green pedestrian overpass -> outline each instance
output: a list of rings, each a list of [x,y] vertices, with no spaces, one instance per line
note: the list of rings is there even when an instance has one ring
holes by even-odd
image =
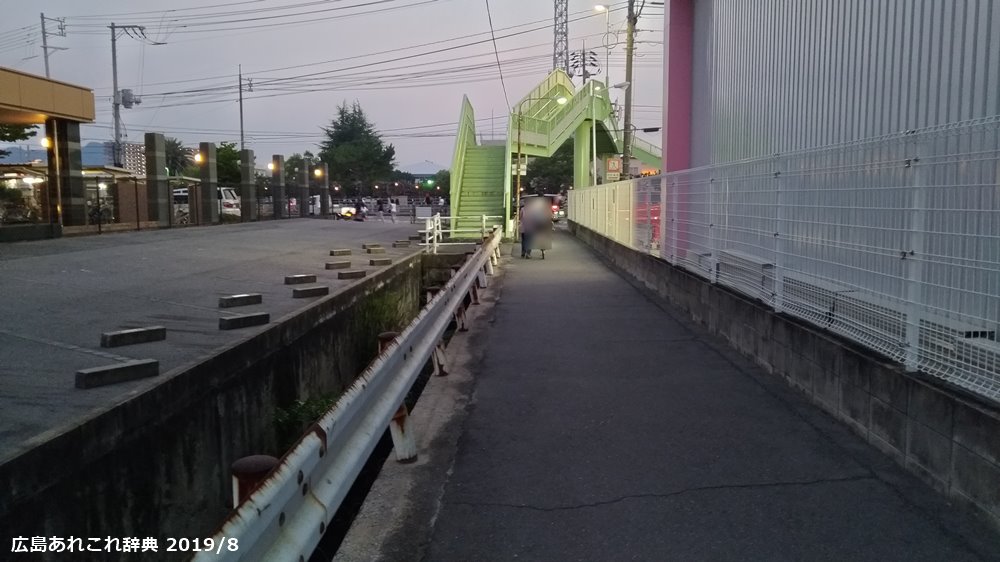
[[[591,164],[595,152],[599,163],[605,156],[621,154],[623,146],[623,130],[615,119],[606,85],[599,81],[589,81],[577,89],[565,71],[556,70],[516,103],[511,113],[505,141],[477,142],[475,112],[467,97],[463,98],[451,170],[450,212],[453,217],[473,217],[483,215],[503,217],[503,224],[509,235],[512,227],[510,220],[512,211],[514,167],[518,152],[527,157],[550,157],[566,142],[574,140],[574,188],[595,184]],[[633,136],[631,156],[643,164],[660,169],[662,160],[661,149]],[[458,228],[479,226],[470,224]]]

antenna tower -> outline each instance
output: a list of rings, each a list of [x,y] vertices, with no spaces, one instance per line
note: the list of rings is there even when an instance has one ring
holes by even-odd
[[[554,0],[554,40],[553,63],[553,70],[557,69],[561,69],[568,73],[570,72],[568,31],[568,0]]]

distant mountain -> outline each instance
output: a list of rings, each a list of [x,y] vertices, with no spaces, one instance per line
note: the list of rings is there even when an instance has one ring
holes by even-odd
[[[8,155],[4,157],[0,157],[0,164],[24,164],[29,163],[35,160],[39,160],[46,161],[47,157],[46,150],[42,148],[32,148],[23,146],[11,145],[3,147],[4,150],[9,151]]]
[[[102,142],[88,142],[81,147],[81,158],[83,166],[96,167],[112,165],[112,144],[109,140]],[[43,162],[47,162],[47,154],[45,149],[26,146],[10,145],[3,148],[11,153],[4,157],[0,158],[0,164],[24,164],[39,160]]]

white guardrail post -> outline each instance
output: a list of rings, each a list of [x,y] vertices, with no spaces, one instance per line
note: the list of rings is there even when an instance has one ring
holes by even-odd
[[[433,298],[403,332],[380,340],[381,353],[340,397],[335,404],[280,461],[273,471],[250,492],[222,525],[211,541],[217,548],[196,553],[193,559],[198,562],[217,561],[292,561],[308,559],[323,536],[329,523],[387,427],[393,422],[403,443],[393,440],[400,449],[413,434],[406,417],[399,416],[406,395],[428,360],[441,361],[440,349],[443,336],[455,313],[464,303],[474,284],[482,283],[479,274],[496,255],[503,232],[495,228],[490,237]],[[413,458],[404,450],[403,459]]]
[[[429,249],[434,253],[436,253],[433,248],[432,241],[434,235],[433,228],[433,220],[434,219],[430,218],[425,219],[424,242],[425,242],[424,246]]]

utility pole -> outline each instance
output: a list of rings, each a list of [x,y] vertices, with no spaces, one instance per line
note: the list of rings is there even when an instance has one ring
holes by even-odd
[[[113,97],[112,101],[113,107],[114,134],[113,157],[113,163],[115,167],[122,167],[122,163],[121,120],[120,112],[121,100],[118,83],[117,68],[117,53],[116,49],[117,31],[116,25],[113,22],[110,27],[111,31],[112,56],[113,76]]]
[[[136,31],[144,36],[144,27],[136,25],[128,25],[118,26],[113,23],[109,27],[111,31],[112,60],[113,78],[113,96],[112,101],[113,109],[114,131],[113,160],[114,166],[118,167],[122,167],[123,163],[123,154],[121,124],[121,116],[122,94],[118,87],[117,64],[117,53],[116,44],[118,31]],[[127,107],[132,107],[132,98],[129,98]],[[131,94],[131,90],[127,90]]]
[[[595,52],[587,52],[584,41],[583,48],[579,51],[574,51],[571,56],[571,61],[570,66],[571,72],[569,72],[570,76],[576,76],[578,68],[584,84],[593,74],[589,71],[589,67],[599,68]]]
[[[239,104],[240,126],[240,151],[245,150],[244,133],[244,124],[243,101],[243,91],[242,70],[241,63],[238,68],[239,92]]]
[[[633,139],[631,116],[632,105],[633,79],[632,75],[633,69],[634,35],[638,17],[635,11],[635,0],[628,0],[627,22],[626,57],[625,81],[629,86],[625,92],[624,117],[623,151],[622,158],[622,172],[630,178],[630,165],[631,147]]]
[[[45,68],[45,74],[48,79],[50,77],[49,54],[51,50],[66,50],[62,47],[50,47],[47,40],[50,33],[47,29],[46,24],[47,20],[55,21],[59,23],[59,31],[51,34],[55,36],[65,37],[66,35],[64,19],[45,18],[44,12],[40,14],[42,37],[42,45]]]

